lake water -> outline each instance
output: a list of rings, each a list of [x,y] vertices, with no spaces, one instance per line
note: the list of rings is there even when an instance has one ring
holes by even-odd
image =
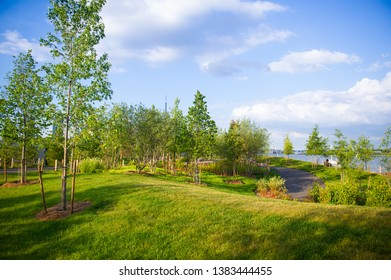
[[[380,173],[384,173],[384,170],[382,170],[380,162],[380,158],[375,158],[375,159],[369,162],[369,167],[371,172]],[[289,156],[292,159],[294,159],[308,162],[312,162],[315,158],[313,156],[309,156],[302,154],[293,154]],[[334,158],[332,157],[317,156],[318,160],[318,164],[323,164],[323,162],[327,159],[331,160]],[[276,154],[272,153],[274,154],[268,154],[271,156],[284,157],[286,156],[280,153]]]

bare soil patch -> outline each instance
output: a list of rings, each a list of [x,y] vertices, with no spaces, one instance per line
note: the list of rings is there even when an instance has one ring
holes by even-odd
[[[21,181],[17,181],[7,182],[0,186],[1,187],[5,187],[3,188],[10,187],[18,187],[31,185],[40,183],[39,182],[39,180],[28,180],[27,182],[22,184],[22,183],[19,182]]]
[[[139,171],[130,170],[125,172],[128,174],[133,174],[142,175],[150,177],[161,174],[159,173],[152,173],[145,171],[137,172]]]
[[[245,184],[243,181],[239,180],[226,180],[225,183],[235,185],[241,185]]]
[[[65,218],[70,215],[71,215],[70,210],[70,203],[68,203],[66,212],[62,210],[62,205],[60,204],[47,208],[47,213],[44,212],[44,209],[35,216],[38,220],[46,221],[44,220],[59,220]],[[79,212],[81,212],[90,206],[92,204],[88,201],[84,201],[82,202],[75,202],[73,208],[73,214]]]

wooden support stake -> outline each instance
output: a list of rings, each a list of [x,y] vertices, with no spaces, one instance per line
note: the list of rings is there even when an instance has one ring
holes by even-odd
[[[7,162],[5,157],[4,162],[4,182],[7,182]]]

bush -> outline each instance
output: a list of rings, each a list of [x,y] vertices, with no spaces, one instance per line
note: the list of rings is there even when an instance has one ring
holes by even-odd
[[[312,186],[313,187],[308,190],[308,196],[315,202],[320,202],[320,199],[321,189],[320,185],[318,181],[315,181]]]
[[[319,195],[319,202],[324,203],[329,203],[341,205],[361,205],[365,204],[365,192],[359,189],[359,185],[355,182],[344,182],[346,183],[341,183],[326,185],[326,188],[324,190],[320,190]]]
[[[235,166],[236,175],[243,176],[254,176],[258,178],[263,177],[269,174],[270,170],[267,166],[262,166],[255,164],[244,164],[242,163]],[[217,161],[212,163],[207,163],[202,165],[202,170],[205,171],[224,176],[233,176],[233,166],[232,162],[226,160]]]
[[[83,173],[93,173],[100,172],[104,170],[104,164],[99,159],[95,158],[92,158],[88,159],[82,160],[79,166],[80,171]]]
[[[266,178],[260,179],[257,183],[257,192],[260,196],[267,197],[282,199],[290,199],[290,196],[286,194],[288,190],[285,186],[285,180],[279,177],[272,177],[270,178]]]
[[[366,193],[367,197],[366,204],[368,206],[375,206],[390,207],[391,205],[391,189],[387,183],[386,182],[383,182],[375,184],[373,186],[369,187]]]

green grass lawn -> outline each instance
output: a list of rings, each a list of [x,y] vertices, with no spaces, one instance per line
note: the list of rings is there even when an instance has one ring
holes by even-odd
[[[61,220],[51,221],[39,221],[34,216],[42,209],[38,184],[14,188],[0,188],[0,259],[191,259],[391,259],[391,209],[356,206],[338,206],[275,200],[257,197],[251,193],[255,185],[255,179],[248,179],[244,185],[230,185],[225,183],[223,178],[208,176],[203,177],[207,185],[199,186],[185,182],[184,178],[165,175],[153,176],[130,174],[122,171],[93,174],[81,174],[77,176],[76,201],[90,201],[92,205],[84,211]],[[59,203],[61,181],[59,173],[46,172],[44,178],[48,207]],[[33,172],[30,178],[37,178]]]

